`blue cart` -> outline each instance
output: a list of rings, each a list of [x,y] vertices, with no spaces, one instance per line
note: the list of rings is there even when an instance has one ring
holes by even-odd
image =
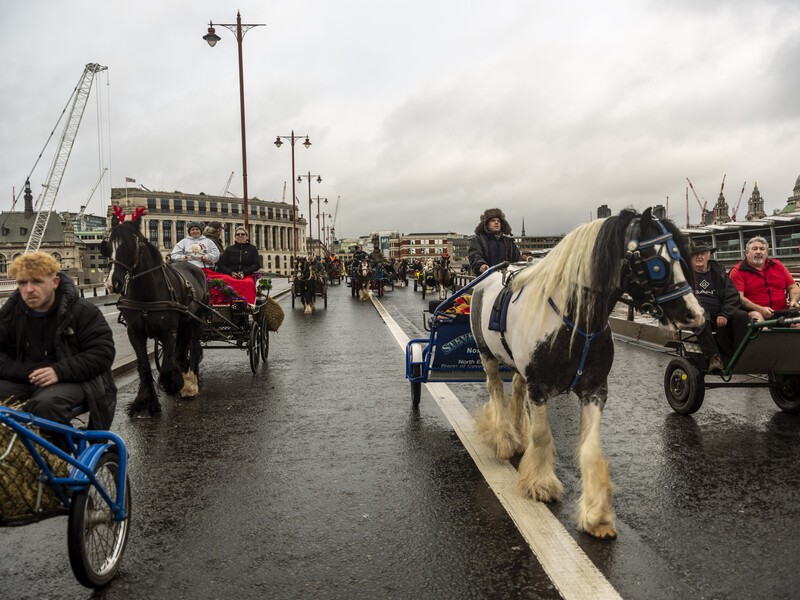
[[[415,407],[419,405],[421,394],[421,384],[429,382],[485,382],[485,375],[479,353],[471,331],[469,314],[452,314],[447,310],[456,305],[458,298],[469,294],[470,290],[496,270],[506,268],[509,263],[503,263],[488,270],[446,299],[440,302],[431,302],[429,310],[424,312],[424,328],[431,333],[428,338],[411,339],[406,346],[406,378],[410,381],[412,403]],[[501,366],[501,376],[504,381],[511,381],[514,372]]]
[[[127,542],[130,522],[131,495],[127,471],[127,451],[122,439],[109,431],[84,430],[36,417],[31,414],[0,405],[0,475],[3,479],[0,497],[0,526],[22,525],[61,515],[68,515],[68,548],[71,567],[78,581],[86,587],[97,588],[108,584],[117,572]]]

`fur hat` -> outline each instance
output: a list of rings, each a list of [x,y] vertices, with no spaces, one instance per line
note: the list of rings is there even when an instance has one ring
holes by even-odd
[[[195,221],[191,221],[187,223],[186,229],[187,233],[191,231],[191,229],[195,227],[199,228],[202,232],[204,228],[203,224],[200,222]]]
[[[511,228],[502,210],[498,208],[491,208],[484,211],[484,212],[480,217],[480,222],[475,229],[475,234],[479,235],[485,231],[486,221],[492,218],[499,218],[501,222],[501,233],[505,235],[511,235]]]

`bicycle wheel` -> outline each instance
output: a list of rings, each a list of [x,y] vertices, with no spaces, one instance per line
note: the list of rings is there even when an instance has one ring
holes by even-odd
[[[252,372],[256,374],[260,356],[260,328],[257,322],[254,321],[251,326],[248,343],[247,352],[249,357],[249,361]]]
[[[95,486],[91,485],[85,490],[74,494],[71,504],[68,522],[68,548],[71,567],[76,578],[82,585],[91,588],[102,587],[111,581],[116,574],[127,543],[131,512],[131,494],[129,480],[126,475],[125,490],[126,519],[122,521],[116,521],[110,507],[103,499]],[[119,457],[116,450],[110,448],[99,460],[94,470],[99,483],[115,502],[117,499],[117,484],[119,476]]]
[[[269,352],[269,331],[265,323],[262,322],[259,348],[262,362],[266,364]]]

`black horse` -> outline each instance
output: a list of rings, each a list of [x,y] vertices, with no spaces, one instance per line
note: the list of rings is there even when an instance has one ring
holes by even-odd
[[[312,267],[310,262],[305,257],[300,257],[295,260],[292,294],[292,304],[294,307],[294,297],[300,297],[302,303],[305,308],[303,313],[310,314],[315,308],[317,280],[318,275]]]
[[[147,348],[147,339],[157,340],[163,349],[163,356],[159,368],[159,385],[172,397],[180,392],[182,397],[195,397],[198,393],[197,375],[202,354],[200,338],[209,300],[208,286],[204,273],[198,268],[187,263],[166,264],[157,248],[150,243],[140,231],[141,218],[146,209],[137,209],[129,222],[124,222],[126,214],[119,207],[115,207],[108,239],[102,243],[101,251],[109,260],[110,271],[105,285],[109,293],[120,293],[118,308],[125,321],[130,342],[136,354],[140,385],[136,398],[128,407],[129,416],[133,417],[146,411],[152,416],[161,410],[151,371]]]

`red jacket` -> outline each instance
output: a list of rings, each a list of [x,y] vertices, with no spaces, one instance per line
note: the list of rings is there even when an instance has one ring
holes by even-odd
[[[744,259],[730,270],[729,277],[739,292],[742,292],[745,298],[758,305],[772,308],[774,310],[782,310],[787,308],[786,289],[794,284],[794,280],[787,268],[778,260],[768,258],[763,269],[759,271]]]

